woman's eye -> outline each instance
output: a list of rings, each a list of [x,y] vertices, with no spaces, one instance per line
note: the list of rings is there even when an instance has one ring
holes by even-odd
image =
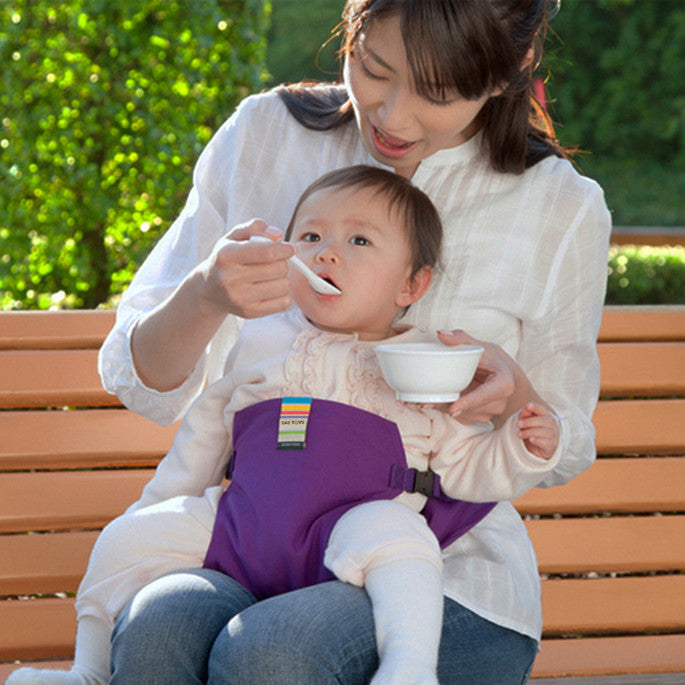
[[[462,99],[461,93],[454,86],[446,86],[442,87],[436,84],[423,83],[418,91],[427,102],[433,105],[442,106],[447,106],[453,104]]]
[[[386,77],[382,76],[371,71],[368,67],[364,59],[360,59],[359,62],[363,73],[368,77],[372,79],[381,81],[386,80]]]
[[[427,98],[428,102],[433,105],[438,106],[449,106],[454,104],[457,102],[457,98],[441,99],[431,98]]]
[[[361,246],[366,246],[371,244],[369,240],[366,238],[362,236],[356,236],[352,238],[351,238],[350,242],[354,245]]]
[[[461,94],[457,91],[453,89],[447,89],[443,91],[434,91],[433,95],[426,95],[425,99],[431,104],[439,106],[448,106],[454,104],[462,98]]]

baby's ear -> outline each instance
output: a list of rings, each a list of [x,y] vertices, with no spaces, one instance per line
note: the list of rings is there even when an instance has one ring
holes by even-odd
[[[407,307],[421,298],[427,291],[432,281],[433,273],[433,268],[427,265],[420,268],[413,276],[409,276],[406,281],[403,289],[396,299],[397,306],[402,307]]]

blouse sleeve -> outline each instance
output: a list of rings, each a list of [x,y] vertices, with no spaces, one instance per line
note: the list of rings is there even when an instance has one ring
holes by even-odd
[[[232,445],[232,435],[228,428],[233,422],[225,411],[235,387],[231,373],[227,375],[207,388],[192,405],[180,426],[171,449],[158,466],[153,477],[146,485],[139,500],[128,508],[129,512],[181,495],[199,496],[209,487],[221,484],[231,455]]]
[[[589,467],[595,459],[594,429],[592,415],[598,399],[600,374],[596,343],[602,316],[607,274],[607,254],[611,223],[601,188],[592,181],[575,174],[568,182],[577,184],[566,194],[567,202],[551,204],[551,225],[567,227],[560,241],[548,241],[558,246],[551,256],[547,280],[534,316],[522,321],[521,346],[516,358],[538,392],[554,409],[561,421],[561,459],[554,469],[543,477],[538,485],[547,486],[565,483]]]
[[[159,392],[146,386],[137,375],[131,352],[131,333],[142,315],[163,303],[195,267],[210,255],[215,244],[227,231],[228,201],[235,159],[240,155],[241,142],[245,140],[246,116],[240,117],[240,109],[220,128],[201,154],[193,173],[193,185],[181,214],[157,244],[138,271],[122,298],[117,310],[116,323],[102,347],[99,356],[98,367],[105,390],[119,397],[124,405],[147,418],[163,425],[170,424],[183,415],[204,386],[207,373],[208,347],[198,361],[193,371],[180,387],[168,392]],[[225,327],[232,328],[229,321]]]

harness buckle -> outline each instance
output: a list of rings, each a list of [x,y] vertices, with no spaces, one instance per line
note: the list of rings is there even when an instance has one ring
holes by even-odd
[[[414,477],[411,492],[417,492],[429,497],[436,497],[440,491],[439,484],[439,476],[431,471],[421,471],[411,468]]]

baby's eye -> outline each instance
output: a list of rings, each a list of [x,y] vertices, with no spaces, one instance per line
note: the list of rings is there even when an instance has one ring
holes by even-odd
[[[362,236],[354,236],[350,241],[353,245],[362,246],[367,246],[371,244],[371,242],[366,238]]]
[[[318,233],[312,232],[306,232],[298,239],[303,242],[319,242],[321,238]]]

